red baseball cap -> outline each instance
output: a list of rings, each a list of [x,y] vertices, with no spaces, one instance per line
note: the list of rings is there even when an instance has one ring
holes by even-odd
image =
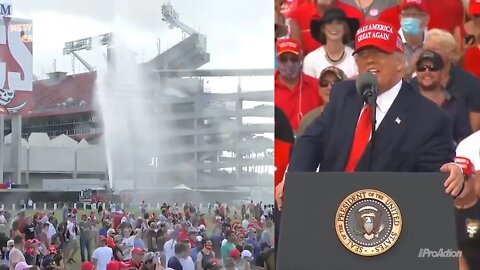
[[[115,270],[128,269],[129,265],[125,263],[119,261],[111,260],[107,265],[106,270]]]
[[[278,56],[284,53],[289,52],[298,55],[302,54],[302,51],[301,46],[299,42],[293,39],[279,39],[276,43],[277,56]]]
[[[241,255],[240,251],[237,249],[232,249],[230,252],[230,257],[232,257],[234,259],[239,259]]]
[[[144,253],[143,249],[139,248],[134,248],[132,251],[132,255],[137,255],[142,254]]]
[[[480,0],[470,0],[469,8],[468,11],[470,15],[480,15]]]
[[[93,262],[92,264],[90,261],[85,261],[85,262],[81,264],[81,270],[93,270],[94,268]]]
[[[426,1],[427,0],[403,0],[401,6],[401,10],[403,10],[409,7],[415,7],[422,11],[427,13],[428,11],[428,7]]]
[[[390,24],[378,21],[372,21],[360,27],[356,34],[355,39],[355,50],[353,54],[357,53],[362,49],[368,47],[374,47],[378,49],[387,53],[392,53],[396,51],[403,53],[403,42],[397,30]]]

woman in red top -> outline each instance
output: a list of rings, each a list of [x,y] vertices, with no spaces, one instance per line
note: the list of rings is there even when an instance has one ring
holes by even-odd
[[[468,12],[471,16],[471,20],[464,25],[456,29],[455,36],[457,40],[457,45],[459,45],[459,51],[464,52],[463,59],[463,68],[469,72],[480,78],[480,0],[471,0],[470,3]]]
[[[469,5],[468,12],[470,16],[470,20],[466,22],[466,23],[455,28],[454,32],[454,36],[457,43],[459,53],[463,53],[470,47],[480,44],[480,36],[479,38],[480,32],[480,1],[476,0],[471,0]]]

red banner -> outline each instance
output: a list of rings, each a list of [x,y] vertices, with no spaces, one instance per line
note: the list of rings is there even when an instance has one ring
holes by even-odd
[[[33,57],[32,34],[32,21],[8,17],[3,17],[0,21],[0,113],[7,114],[26,114],[31,102],[33,85]]]

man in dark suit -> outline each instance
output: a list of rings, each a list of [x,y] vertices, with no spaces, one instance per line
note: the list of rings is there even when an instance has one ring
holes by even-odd
[[[444,184],[446,193],[462,199],[467,190],[464,184],[464,179],[461,168],[452,161],[455,155],[450,119],[434,103],[423,97],[406,82],[402,80],[405,58],[403,51],[403,44],[397,30],[390,25],[380,22],[372,22],[362,27],[357,31],[355,43],[355,55],[359,73],[370,72],[376,75],[378,82],[378,94],[376,112],[376,128],[374,154],[370,152],[369,141],[371,134],[371,110],[357,93],[354,80],[336,83],[331,90],[330,100],[321,116],[316,119],[295,143],[288,170],[290,172],[311,172],[318,171],[348,172],[369,171],[369,161],[372,155],[371,171],[412,172],[431,172],[440,170],[450,174]],[[283,181],[277,188],[276,200],[281,207],[283,195]]]

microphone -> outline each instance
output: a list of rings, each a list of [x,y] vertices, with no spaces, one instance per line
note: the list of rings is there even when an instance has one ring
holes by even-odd
[[[360,74],[356,80],[356,89],[358,94],[363,98],[364,102],[368,103],[369,104],[375,103],[376,98],[377,94],[377,90],[378,82],[377,77],[373,74],[369,72],[364,72],[366,73]]]
[[[359,75],[356,81],[356,89],[358,94],[362,97],[363,101],[369,105],[371,109],[372,113],[371,120],[371,126],[370,149],[370,153],[368,165],[368,171],[372,171],[374,150],[375,146],[375,141],[376,119],[376,108],[377,90],[378,82],[377,77],[373,74],[369,72],[362,73],[364,74]]]

